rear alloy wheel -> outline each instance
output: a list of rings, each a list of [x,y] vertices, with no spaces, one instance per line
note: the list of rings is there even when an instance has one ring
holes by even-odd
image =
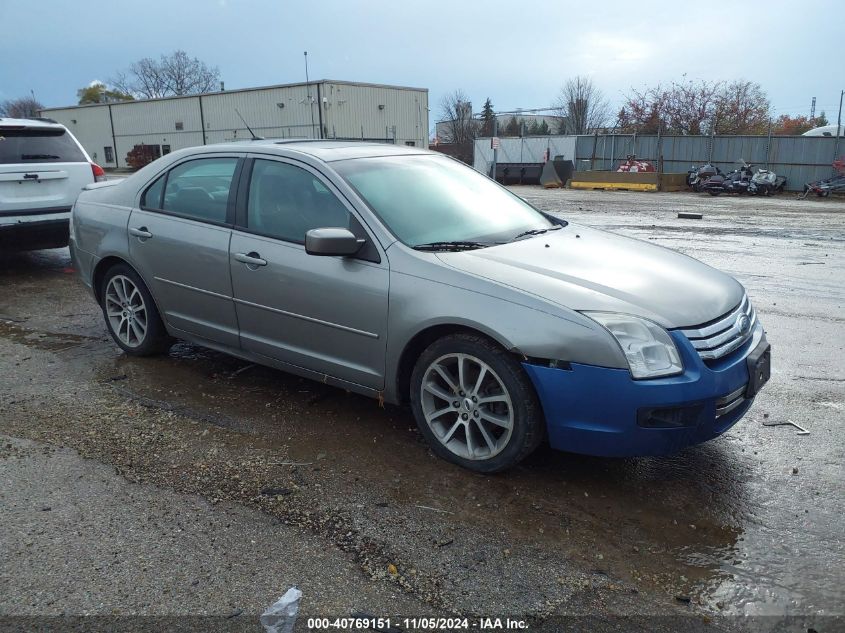
[[[436,454],[443,458],[475,471],[490,473],[510,468],[534,450],[542,438],[542,414],[533,387],[518,362],[503,350],[484,337],[460,334],[447,337],[432,344],[419,359],[412,375],[412,406],[419,427]]]
[[[132,355],[142,356],[155,354],[166,350],[169,346],[170,342],[150,294],[140,277],[128,265],[118,264],[109,269],[104,278],[101,288],[101,304],[108,329],[113,339],[123,350]]]

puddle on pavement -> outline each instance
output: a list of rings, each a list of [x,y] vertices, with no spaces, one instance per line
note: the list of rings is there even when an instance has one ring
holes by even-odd
[[[30,347],[42,350],[56,352],[78,347],[97,338],[68,333],[62,333],[46,332],[30,329],[15,321],[7,320],[0,316],[0,337]]]
[[[177,343],[169,356],[139,359],[123,356],[104,361],[97,371],[100,381],[113,381],[119,392],[202,413],[207,421],[244,433],[244,448],[278,446],[290,461],[323,465],[321,476],[343,477],[346,484],[382,491],[386,501],[399,505],[422,505],[449,511],[460,522],[496,530],[517,542],[555,550],[591,569],[657,587],[673,594],[693,595],[712,608],[729,590],[736,601],[743,577],[732,578],[723,561],[740,557],[742,526],[746,521],[748,466],[730,445],[716,442],[689,450],[677,457],[630,460],[609,460],[559,453],[544,447],[513,471],[492,477],[473,474],[435,459],[428,452],[409,411],[388,405],[382,410],[374,400],[188,344]]]

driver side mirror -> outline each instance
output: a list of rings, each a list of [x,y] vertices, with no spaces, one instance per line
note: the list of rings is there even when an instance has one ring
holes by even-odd
[[[345,228],[331,227],[333,228],[318,228],[307,231],[305,239],[306,254],[320,256],[350,256],[355,254],[361,249],[365,242],[363,238],[356,237],[352,232]]]

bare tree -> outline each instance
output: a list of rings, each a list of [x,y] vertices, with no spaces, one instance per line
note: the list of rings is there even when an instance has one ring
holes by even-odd
[[[609,104],[600,91],[589,77],[576,76],[565,83],[561,89],[555,105],[558,115],[565,118],[563,128],[567,134],[587,134],[598,128],[604,127],[609,117]]]
[[[698,82],[689,81],[682,83],[673,83],[670,89],[664,92],[661,97],[663,112],[667,129],[683,135],[699,135],[707,132],[714,118],[724,85],[720,82],[708,82],[703,80]]]
[[[748,81],[724,82],[710,82],[701,80],[672,83],[667,89],[659,85],[639,91],[635,89],[626,97],[626,103],[617,116],[617,125],[622,132],[655,133],[659,130],[672,134],[693,135],[704,134],[714,131],[729,134],[765,134],[769,118],[769,101],[759,85]]]
[[[29,96],[0,102],[0,116],[12,118],[29,118],[39,116],[39,111],[45,107],[33,97]]]
[[[168,55],[162,55],[158,61],[151,58],[145,58],[131,64],[127,71],[120,73],[109,82],[120,92],[130,94],[140,98],[156,98],[209,92],[215,89],[219,81],[220,73],[218,68],[209,66],[197,58],[190,58],[183,50],[178,50]]]
[[[194,94],[198,93],[209,92],[217,88],[219,83],[220,73],[218,68],[208,66],[197,58],[191,58],[183,51],[179,50],[167,57],[162,57],[160,65],[167,80],[169,91],[176,95]]]
[[[463,91],[459,89],[444,96],[441,102],[441,120],[444,124],[445,130],[443,141],[460,145],[471,144],[478,135],[480,125],[478,121],[473,118],[471,103]]]

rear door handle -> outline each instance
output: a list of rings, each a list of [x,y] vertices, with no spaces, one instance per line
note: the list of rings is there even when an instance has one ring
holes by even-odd
[[[136,237],[144,239],[148,239],[153,237],[153,234],[147,230],[147,227],[142,227],[138,228],[129,228],[129,234]]]
[[[235,253],[233,258],[237,261],[245,264],[254,269],[255,267],[267,265],[267,261],[261,258],[257,252],[251,252],[249,253]]]

